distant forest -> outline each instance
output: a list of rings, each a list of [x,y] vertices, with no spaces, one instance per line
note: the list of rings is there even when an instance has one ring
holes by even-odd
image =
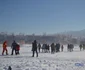
[[[13,41],[14,40],[19,43],[21,44],[25,44],[23,43],[27,44],[31,44],[33,41],[34,40],[36,39],[38,43],[42,43],[41,44],[45,43],[49,44],[54,43],[67,44],[71,43],[72,44],[76,44],[85,43],[85,39],[83,39],[79,37],[80,38],[74,37],[71,35],[58,34],[54,35],[37,35],[33,34],[31,35],[27,35],[21,34],[15,35],[12,33],[13,34],[2,33],[4,32],[0,33],[0,41],[1,45],[6,39],[8,43],[10,46]]]

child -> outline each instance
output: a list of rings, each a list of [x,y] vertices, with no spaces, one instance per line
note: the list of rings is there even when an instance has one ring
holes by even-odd
[[[16,48],[16,55],[21,53],[19,53],[20,47],[20,45],[17,45]]]

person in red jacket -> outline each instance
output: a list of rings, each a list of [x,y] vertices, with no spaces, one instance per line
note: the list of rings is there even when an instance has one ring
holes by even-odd
[[[6,51],[6,55],[8,55],[7,45],[7,41],[6,40],[3,44],[3,49],[2,54],[3,56],[5,51]]]
[[[21,46],[17,44],[16,49],[16,55],[21,53],[19,53],[20,47]]]

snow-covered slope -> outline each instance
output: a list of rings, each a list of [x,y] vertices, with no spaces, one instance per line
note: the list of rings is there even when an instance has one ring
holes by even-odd
[[[3,56],[1,55],[2,51],[2,47],[0,47],[0,70],[7,70],[8,66],[11,66],[12,68],[12,70],[85,70],[85,51],[80,51],[78,46],[75,46],[74,51],[72,52],[67,52],[67,48],[68,47],[64,46],[64,52],[54,53],[56,54],[46,53],[39,53],[39,57],[36,57],[36,54],[35,57],[30,57],[32,56],[31,45],[23,45],[20,50],[20,55],[15,56],[17,55],[10,56],[12,55],[10,55],[11,53],[11,49],[12,48],[8,47],[9,55],[5,56],[5,55]]]

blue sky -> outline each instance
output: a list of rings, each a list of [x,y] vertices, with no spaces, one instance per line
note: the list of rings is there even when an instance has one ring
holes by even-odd
[[[85,29],[85,0],[0,0],[0,32],[16,33],[16,34],[20,33],[29,34],[33,34],[33,33],[37,34],[41,34],[45,33],[49,34],[53,34],[66,31],[76,31],[80,30]]]

